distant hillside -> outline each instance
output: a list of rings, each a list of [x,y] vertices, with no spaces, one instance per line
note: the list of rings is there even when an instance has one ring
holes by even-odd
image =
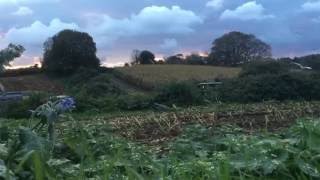
[[[4,86],[6,91],[43,91],[47,92],[58,93],[58,94],[63,92],[63,86],[60,84],[50,79],[44,75],[40,74],[36,74],[38,75],[30,75],[11,77],[2,77],[1,76],[0,81]]]
[[[152,89],[156,88],[161,85],[176,81],[184,81],[188,80],[203,81],[208,81],[213,80],[217,78],[223,79],[224,78],[230,78],[234,77],[238,75],[241,69],[239,68],[220,67],[212,66],[190,65],[136,65],[138,66],[116,68],[115,71],[116,75],[129,83],[135,84],[146,89]]]

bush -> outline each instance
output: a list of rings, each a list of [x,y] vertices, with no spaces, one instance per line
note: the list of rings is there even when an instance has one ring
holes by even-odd
[[[243,66],[240,76],[243,77],[253,75],[255,76],[265,74],[278,74],[285,73],[289,72],[291,68],[294,68],[289,63],[281,61],[270,60],[268,61],[254,61],[247,64]]]
[[[120,109],[125,110],[141,110],[150,108],[153,101],[153,100],[151,97],[139,94],[134,94],[136,95],[127,95],[119,97],[118,102],[117,100],[117,105]]]
[[[218,89],[218,94],[219,98],[223,101],[240,102],[255,102],[271,100],[281,100],[279,101],[288,100],[320,100],[320,74],[301,73],[303,72],[297,73],[272,74],[266,74],[258,76],[250,76],[233,79],[225,81],[223,85]]]
[[[320,54],[311,54],[313,55],[309,55],[297,58],[294,58],[293,61],[297,62],[305,66],[309,66],[310,67],[314,70],[316,71],[320,71]]]
[[[97,98],[95,98],[86,94],[79,93],[74,96],[76,100],[76,111],[79,112],[105,112],[114,111],[118,109],[118,108],[116,105],[118,96],[104,96]]]
[[[201,90],[194,84],[187,82],[179,82],[177,83],[172,83],[162,89],[161,89],[159,94],[156,98],[156,101],[162,103],[170,105],[174,104],[181,105],[186,105],[199,104],[203,102],[203,97],[201,93]]]
[[[109,74],[101,73],[95,70],[89,69],[84,71],[83,72],[83,73],[76,74],[71,77],[71,78],[66,81],[70,94],[76,94],[80,92],[84,93],[88,96],[97,97],[99,97],[107,95],[118,95],[122,93],[123,93],[122,90],[115,85],[110,81],[110,77]]]
[[[73,97],[75,97],[77,104],[77,111],[81,112],[94,110],[95,111],[109,111],[114,110],[118,107],[116,106],[118,97],[124,93],[120,88],[110,81],[110,75],[105,73],[100,73],[96,70],[92,69],[83,69],[83,71],[73,75],[66,81],[68,94],[72,94]]]
[[[73,75],[68,78],[67,78],[66,82],[67,86],[71,86],[71,87],[75,85],[83,84],[89,81],[90,79],[99,75],[99,71],[97,69],[87,68],[82,67],[78,69]]]
[[[111,82],[109,77],[106,75],[99,75],[89,80],[86,84],[82,85],[82,89],[86,92],[87,95],[97,98],[104,96],[119,95],[123,93],[122,90]]]

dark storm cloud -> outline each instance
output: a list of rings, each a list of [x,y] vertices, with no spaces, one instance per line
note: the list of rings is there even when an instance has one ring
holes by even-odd
[[[320,37],[316,35],[320,28],[320,0],[312,0],[308,1],[302,0],[258,0],[254,1],[246,0],[145,0],[138,1],[126,0],[110,0],[106,1],[96,0],[70,0],[66,1],[58,0],[0,0],[0,48],[5,46],[10,42],[23,44],[28,50],[23,58],[17,61],[16,64],[32,64],[35,56],[41,56],[42,44],[46,39],[61,30],[67,28],[89,32],[96,40],[99,50],[99,56],[111,64],[128,61],[132,49],[149,49],[160,56],[181,52],[202,51],[208,51],[213,40],[224,33],[236,30],[254,34],[272,45],[275,56],[300,55],[308,53],[320,52]]]

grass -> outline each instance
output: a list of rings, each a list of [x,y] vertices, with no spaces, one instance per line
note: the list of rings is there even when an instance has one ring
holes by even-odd
[[[165,84],[176,81],[186,81],[190,80],[199,81],[208,81],[213,80],[217,78],[230,78],[234,77],[238,75],[241,69],[239,68],[218,67],[214,66],[188,65],[136,65],[138,66],[116,68],[116,74],[123,79],[130,83],[135,84],[146,89],[152,89],[157,88]]]

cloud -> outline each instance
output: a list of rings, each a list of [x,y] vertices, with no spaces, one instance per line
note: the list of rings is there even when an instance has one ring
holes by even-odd
[[[238,7],[234,10],[230,10],[228,9],[224,11],[220,17],[220,19],[224,20],[227,19],[237,19],[245,21],[248,20],[261,20],[270,18],[274,18],[274,15],[264,13],[265,9],[261,4],[257,4],[257,2],[255,1],[250,1]]]
[[[302,7],[303,10],[308,12],[319,11],[320,11],[320,0],[316,1],[309,1],[303,4]]]
[[[224,0],[210,0],[212,1],[208,1],[206,4],[207,7],[210,7],[217,10],[222,8],[223,6]]]
[[[29,25],[21,27],[15,27],[8,30],[0,38],[0,44],[16,43],[25,46],[27,50],[26,54],[31,55],[31,54],[40,53],[41,48],[46,39],[64,29],[74,29],[80,31],[88,32],[93,37],[97,44],[99,50],[109,48],[116,43],[113,42],[125,38],[135,39],[141,43],[145,42],[144,36],[150,36],[147,38],[157,38],[158,36],[175,35],[180,36],[194,32],[194,26],[203,23],[203,19],[195,14],[193,11],[183,9],[178,6],[167,7],[161,6],[151,6],[144,8],[140,11],[126,18],[114,18],[105,14],[84,14],[85,23],[80,26],[76,23],[72,22],[64,22],[57,18],[46,24],[40,21],[35,21]],[[178,45],[175,39],[166,39],[163,44],[163,48],[173,48]]]
[[[12,67],[17,68],[29,67],[31,65],[38,64],[42,64],[40,63],[41,61],[41,57],[37,56],[27,55],[23,54],[21,57],[17,58],[12,62],[10,63]]]
[[[60,2],[60,0],[0,0],[0,6],[3,5],[1,6],[9,5],[13,5],[28,4],[40,4],[55,3]]]
[[[315,23],[320,23],[320,17],[315,17],[317,18],[312,18],[311,21]]]
[[[16,11],[12,13],[13,15],[20,16],[32,15],[33,14],[33,10],[28,7],[22,6],[23,7],[18,7],[20,8]]]
[[[176,39],[172,38],[168,39],[164,39],[163,43],[160,45],[160,48],[164,50],[169,50],[171,51],[177,48],[178,47],[178,43]]]
[[[170,34],[185,34],[193,32],[195,30],[191,26],[203,23],[202,17],[201,18],[191,11],[185,10],[177,6],[173,6],[169,8],[161,6],[153,6],[142,9],[138,14],[134,14],[127,18],[121,19],[113,18],[104,14],[90,14],[86,16],[88,19],[88,24],[83,27],[79,27],[76,23],[67,23],[63,22],[59,19],[53,19],[48,26],[39,21],[35,21],[29,26],[18,28],[12,28],[3,36],[7,42],[26,44],[35,46],[43,43],[47,38],[52,36],[61,30],[66,29],[74,29],[90,33],[96,40],[99,46],[109,44],[121,37],[129,37],[147,35]]]
[[[166,34],[185,34],[190,33],[194,31],[192,26],[203,23],[202,18],[198,16],[192,11],[182,9],[178,6],[173,6],[169,8],[162,6],[150,6],[143,9],[137,14],[133,14],[130,18],[118,19],[113,18],[107,15],[95,15],[95,21],[90,21],[87,28],[89,32],[93,32],[100,35],[113,36],[130,36],[143,35]]]
[[[64,29],[79,29],[78,25],[74,23],[67,23],[63,22],[59,19],[54,19],[47,25],[46,25],[39,21],[36,21],[29,26],[24,27],[20,28],[11,28],[4,36],[5,42],[19,43],[17,44],[36,46],[42,45],[46,39],[52,36],[58,32]]]

